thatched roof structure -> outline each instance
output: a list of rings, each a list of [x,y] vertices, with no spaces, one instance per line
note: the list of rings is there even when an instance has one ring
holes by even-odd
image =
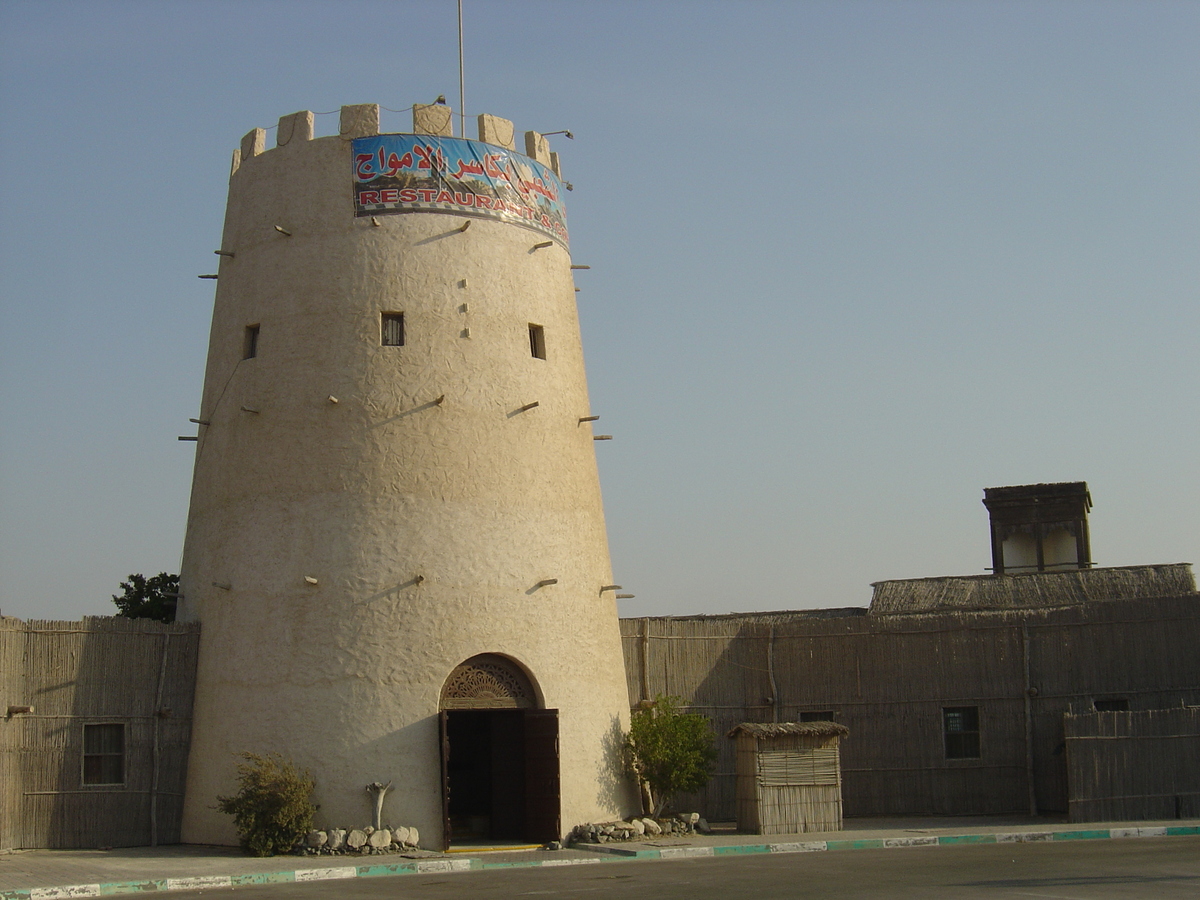
[[[1055,572],[929,578],[876,582],[869,612],[871,616],[985,610],[1033,609],[1078,605],[1091,602],[1173,596],[1196,593],[1196,582],[1189,563],[1101,568]]]
[[[755,612],[734,612],[718,614],[704,614],[631,617],[624,621],[631,621],[647,618],[656,621],[699,622],[719,622],[723,620],[744,624],[748,622],[764,625],[780,625],[802,620],[821,619],[832,619],[865,616],[868,612],[867,607],[833,607],[813,609],[765,611]]]
[[[726,736],[734,739],[738,734],[743,733],[759,738],[789,735],[799,735],[813,737],[848,736],[850,730],[844,725],[828,721],[808,722],[760,723],[740,723],[730,730]]]

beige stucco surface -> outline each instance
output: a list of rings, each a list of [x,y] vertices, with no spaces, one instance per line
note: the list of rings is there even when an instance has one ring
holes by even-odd
[[[600,589],[612,581],[591,429],[589,407],[569,253],[560,244],[533,250],[545,237],[515,224],[486,220],[427,213],[354,218],[350,142],[338,136],[298,141],[241,159],[230,184],[220,269],[211,335],[182,577],[181,619],[203,623],[183,835],[184,842],[234,843],[230,819],[213,809],[216,795],[234,792],[237,753],[281,752],[313,773],[321,826],[349,826],[372,820],[368,781],[394,782],[384,819],[420,828],[425,846],[437,846],[441,835],[441,792],[437,716],[441,686],[455,666],[478,653],[499,653],[521,663],[536,684],[546,707],[560,709],[561,827],[626,813],[634,798],[618,769],[617,738],[628,708],[614,594]],[[404,312],[405,346],[380,346],[380,312]],[[528,324],[544,326],[547,359],[531,357]],[[260,326],[256,358],[241,359],[247,325]]]

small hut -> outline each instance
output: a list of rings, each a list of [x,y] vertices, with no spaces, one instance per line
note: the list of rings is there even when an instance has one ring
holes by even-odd
[[[726,736],[736,739],[736,811],[739,830],[761,834],[774,834],[842,830],[842,811],[839,740],[850,733],[844,725],[828,721],[778,723],[743,723],[734,727]]]

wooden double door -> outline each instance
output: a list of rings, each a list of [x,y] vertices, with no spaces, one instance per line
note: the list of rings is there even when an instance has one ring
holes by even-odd
[[[440,727],[444,845],[490,842],[541,843],[561,839],[558,728],[558,709],[457,708],[440,711]]]

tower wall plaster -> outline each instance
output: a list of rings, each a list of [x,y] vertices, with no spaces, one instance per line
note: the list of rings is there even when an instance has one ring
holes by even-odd
[[[343,136],[311,139],[311,115],[285,116],[289,140],[267,151],[260,129],[249,134],[234,158],[217,286],[181,584],[180,619],[203,623],[183,831],[184,842],[236,843],[230,818],[213,809],[216,795],[234,793],[237,754],[281,752],[314,775],[319,826],[343,826],[370,821],[369,781],[394,782],[384,819],[420,828],[426,847],[441,844],[441,786],[437,717],[441,687],[456,665],[481,652],[506,655],[526,668],[548,708],[560,709],[561,827],[628,813],[634,797],[620,772],[619,739],[629,711],[614,594],[600,588],[612,582],[591,426],[578,420],[590,414],[569,253],[559,243],[535,249],[545,236],[517,224],[431,213],[354,218],[351,143]],[[404,346],[380,346],[380,316],[404,313]],[[544,327],[546,360],[530,355],[529,324]],[[244,360],[246,327],[258,326],[256,356]]]

